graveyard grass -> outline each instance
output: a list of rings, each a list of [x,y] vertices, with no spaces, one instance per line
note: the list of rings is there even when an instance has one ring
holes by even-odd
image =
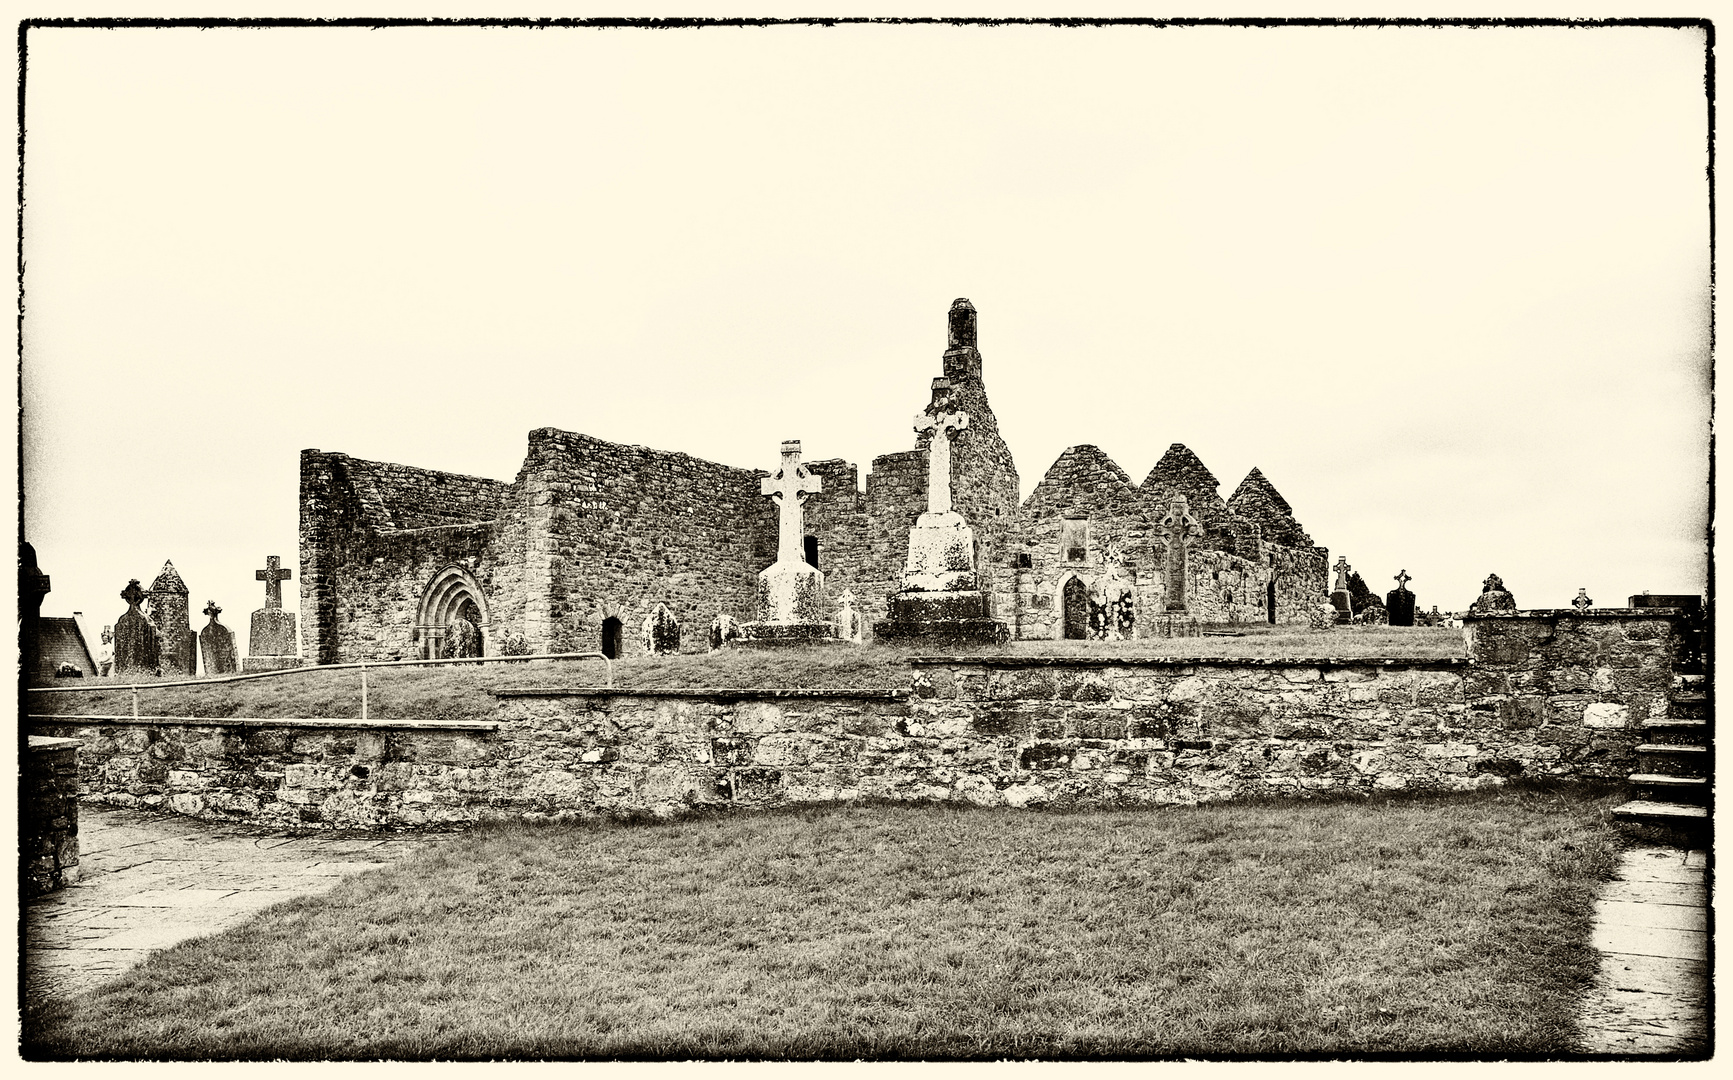
[[[928,806],[860,805],[646,823],[486,827],[340,885],[329,896],[289,901],[228,932],[162,951],[123,978],[25,1019],[26,1055],[35,1058],[914,1058],[1435,1055],[1542,1057],[1573,1052],[1576,1007],[1596,968],[1588,936],[1597,886],[1612,870],[1616,843],[1605,813],[1617,798],[1583,789],[1508,788],[1462,795],[1057,813]]]
[[[626,689],[848,688],[861,689],[909,688],[913,681],[910,656],[953,655],[1073,656],[1098,659],[1145,656],[1284,658],[1446,658],[1466,655],[1460,629],[1344,627],[1327,632],[1251,627],[1240,637],[1204,637],[1123,641],[1020,641],[997,647],[946,648],[845,644],[794,650],[730,649],[712,654],[636,655],[614,662],[615,686]],[[605,686],[605,668],[600,660],[369,669],[369,717],[423,720],[493,720],[495,702],[488,688]],[[139,679],[139,714],[155,716],[348,719],[360,716],[360,675],[356,670],[314,671],[264,679],[152,688],[150,679]],[[30,694],[29,711],[37,714],[126,715],[131,713],[130,679],[68,680],[68,685],[117,687],[113,692]]]

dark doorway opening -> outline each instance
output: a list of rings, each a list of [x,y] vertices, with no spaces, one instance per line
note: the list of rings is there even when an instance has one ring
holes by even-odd
[[[817,536],[807,535],[804,539],[804,554],[806,562],[815,569],[819,569],[818,557],[819,545]]]
[[[1273,580],[1266,584],[1266,597],[1267,619],[1269,624],[1276,624],[1277,618],[1276,584]]]
[[[1088,599],[1087,588],[1080,578],[1072,577],[1065,584],[1062,597],[1063,613],[1063,637],[1067,639],[1085,639],[1088,635]]]
[[[619,618],[610,616],[603,620],[601,635],[601,651],[608,659],[619,659],[623,650],[623,623]]]

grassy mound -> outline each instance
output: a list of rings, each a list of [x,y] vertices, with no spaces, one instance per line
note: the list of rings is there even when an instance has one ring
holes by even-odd
[[[1588,938],[1596,889],[1614,865],[1606,797],[1507,790],[1463,796],[1062,813],[910,806],[856,806],[656,824],[487,828],[343,883],[325,898],[292,900],[231,931],[166,950],[115,982],[26,1018],[25,1055],[40,1058],[918,1058],[1401,1055],[1553,1056],[1574,1050],[1576,1007],[1597,966]]]

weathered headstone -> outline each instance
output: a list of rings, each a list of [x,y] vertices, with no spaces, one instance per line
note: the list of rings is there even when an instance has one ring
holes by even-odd
[[[482,653],[482,646],[480,630],[474,622],[460,614],[454,614],[448,624],[444,641],[446,657],[454,659],[479,657]]]
[[[1394,578],[1398,583],[1398,588],[1389,592],[1386,598],[1389,625],[1407,627],[1415,625],[1415,607],[1416,599],[1413,593],[1408,590],[1407,583],[1411,578],[1403,569]]]
[[[1353,620],[1353,612],[1349,579],[1350,568],[1344,556],[1339,556],[1335,567],[1336,579],[1329,599],[1335,610],[1335,620],[1337,624],[1351,624]]]
[[[160,675],[160,645],[156,628],[142,613],[139,606],[148,597],[136,578],[132,579],[120,595],[128,604],[128,610],[116,621],[114,632],[114,674],[119,675]]]
[[[165,674],[192,675],[196,672],[196,642],[191,628],[187,588],[171,561],[166,561],[163,568],[149,590],[146,614],[158,630],[160,646],[160,662]]]
[[[838,633],[840,638],[858,644],[863,641],[865,620],[854,606],[856,599],[851,591],[845,591],[840,599],[840,607],[837,618]]]
[[[268,556],[266,568],[256,571],[255,579],[266,584],[266,606],[254,611],[251,616],[249,639],[249,654],[243,663],[243,670],[248,672],[276,670],[300,666],[295,615],[282,609],[281,582],[292,578],[292,571],[281,568],[279,556]]]
[[[758,620],[740,627],[739,645],[768,646],[816,644],[836,640],[835,626],[823,620],[823,573],[806,561],[801,508],[809,495],[822,491],[822,479],[801,464],[801,441],[788,439],[781,444],[781,464],[775,473],[761,481],[761,493],[777,501],[779,519],[777,560],[758,575]]]
[[[1165,547],[1164,576],[1165,581],[1164,606],[1167,612],[1185,612],[1189,610],[1187,597],[1188,547],[1203,531],[1199,522],[1190,514],[1188,502],[1184,495],[1176,493],[1171,500],[1168,512],[1157,522],[1164,535]]]
[[[1135,636],[1134,576],[1126,564],[1123,552],[1117,545],[1109,544],[1106,549],[1106,572],[1099,582],[1103,626],[1101,636],[1106,640],[1127,640]]]
[[[1572,607],[1580,611],[1585,611],[1592,607],[1594,602],[1586,593],[1586,587],[1580,587],[1577,595],[1571,602]]]
[[[999,643],[1009,638],[1009,628],[989,616],[986,596],[980,589],[975,560],[975,536],[972,528],[953,508],[951,484],[951,438],[969,427],[969,415],[953,410],[943,400],[933,411],[923,412],[913,419],[917,433],[931,433],[928,449],[928,507],[911,530],[901,589],[888,598],[888,618],[875,625],[875,637],[882,640],[921,638],[961,642]],[[957,323],[953,320],[953,333],[972,334],[972,322]]]
[[[1501,579],[1495,574],[1490,574],[1483,582],[1483,593],[1469,606],[1469,613],[1482,613],[1500,611],[1516,611],[1516,603],[1512,594],[1505,589]]]
[[[206,675],[222,675],[234,673],[237,669],[237,656],[232,632],[217,620],[222,609],[214,601],[208,601],[203,611],[209,618],[207,626],[200,631],[198,637]]]
[[[1307,610],[1310,629],[1314,631],[1327,631],[1337,624],[1340,616],[1340,608],[1329,597],[1310,606]]]
[[[641,629],[641,640],[645,653],[653,655],[679,653],[680,631],[677,620],[666,604],[659,602],[654,610],[644,619]]]
[[[709,652],[718,651],[739,637],[740,625],[734,617],[726,613],[719,613],[709,627]]]

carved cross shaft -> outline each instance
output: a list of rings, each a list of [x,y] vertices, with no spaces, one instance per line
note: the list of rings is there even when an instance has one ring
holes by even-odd
[[[280,609],[282,605],[281,588],[280,582],[292,578],[292,570],[280,569],[280,557],[272,555],[267,558],[267,568],[255,571],[255,579],[266,583],[266,609]]]
[[[801,443],[797,439],[782,443],[782,464],[773,475],[761,481],[761,493],[777,500],[779,508],[779,541],[777,562],[805,562],[803,539],[802,504],[808,495],[822,491],[822,478],[814,475],[800,463]]]
[[[917,432],[932,431],[932,438],[929,446],[928,513],[935,514],[948,513],[952,510],[950,436],[967,428],[970,419],[966,413],[957,412],[935,415],[923,412],[915,417],[914,426]]]

